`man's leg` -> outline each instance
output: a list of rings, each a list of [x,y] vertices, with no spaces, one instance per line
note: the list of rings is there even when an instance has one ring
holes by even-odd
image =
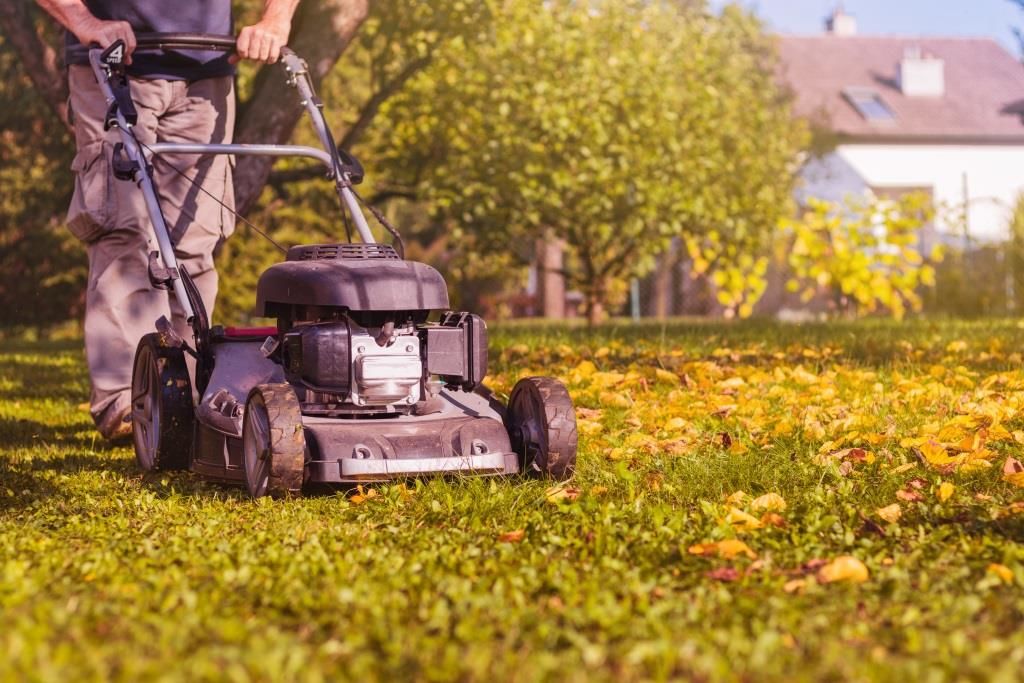
[[[68,70],[78,152],[75,159],[76,187],[69,214],[69,227],[86,245],[89,258],[89,271],[85,318],[85,346],[92,387],[89,409],[100,432],[108,438],[128,435],[129,425],[126,421],[130,408],[130,388],[133,358],[139,339],[154,328],[154,320],[170,313],[166,293],[152,288],[148,281],[147,254],[150,248],[150,222],[140,191],[133,183],[114,179],[110,167],[110,156],[113,145],[120,140],[117,130],[102,131],[106,105],[90,68],[73,66]],[[132,92],[139,114],[135,134],[145,142],[155,139],[157,120],[167,100],[166,81],[132,81]]]
[[[212,316],[218,288],[218,276],[214,266],[214,251],[234,231],[234,200],[229,157],[222,155],[203,157],[184,155],[168,155],[154,162],[154,172],[165,216],[175,247],[176,257],[193,279],[202,297],[208,313]],[[231,143],[234,124],[234,94],[232,77],[222,77],[190,82],[175,82],[172,103],[160,120],[157,135],[161,142]],[[172,296],[171,309],[176,330],[186,339],[192,338],[181,308]]]

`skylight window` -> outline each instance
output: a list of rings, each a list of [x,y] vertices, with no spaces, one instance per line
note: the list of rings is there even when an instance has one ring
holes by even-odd
[[[849,88],[844,91],[844,96],[865,120],[875,123],[890,123],[895,121],[896,117],[877,91],[865,88]]]

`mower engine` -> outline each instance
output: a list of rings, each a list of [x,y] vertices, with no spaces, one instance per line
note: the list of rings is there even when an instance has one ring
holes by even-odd
[[[332,417],[415,412],[416,406],[437,395],[442,387],[472,391],[481,383],[486,373],[487,340],[485,323],[478,315],[446,312],[438,323],[427,323],[430,312],[447,307],[447,291],[435,270],[423,264],[403,260],[387,245],[315,245],[292,248],[287,261],[269,269],[260,282],[260,292],[267,293],[262,305],[267,315],[276,315],[281,334],[279,350],[275,349],[288,381],[296,388],[303,414]],[[275,286],[275,269],[290,271],[282,276],[282,287]],[[332,273],[329,286],[319,287],[328,268]],[[337,287],[338,275],[352,288]],[[304,294],[292,295],[301,283]]]

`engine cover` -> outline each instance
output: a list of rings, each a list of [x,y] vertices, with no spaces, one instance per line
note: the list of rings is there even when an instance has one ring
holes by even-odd
[[[294,306],[312,306],[341,308],[357,312],[418,311],[443,310],[449,306],[447,287],[442,277],[434,268],[422,263],[401,260],[389,246],[376,244],[346,245],[313,245],[294,247],[289,250],[287,261],[273,265],[261,274],[257,286],[257,311],[260,316],[275,317]]]

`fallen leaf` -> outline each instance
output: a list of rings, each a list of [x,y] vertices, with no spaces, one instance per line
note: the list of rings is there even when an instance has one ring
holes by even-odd
[[[801,578],[797,579],[792,579],[786,582],[783,586],[784,592],[789,593],[801,592],[806,587],[806,580]]]
[[[680,384],[680,377],[676,374],[659,368],[655,368],[655,378],[659,381],[671,384]]]
[[[757,518],[735,507],[730,507],[726,516],[726,521],[734,527],[740,530],[745,531],[755,530],[761,528],[762,524]]]
[[[787,525],[786,521],[780,514],[773,512],[765,512],[760,519],[760,521],[763,526],[772,526],[780,528],[785,528]]]
[[[733,505],[740,505],[747,498],[747,494],[743,490],[738,490],[729,495],[726,499],[726,503]]]
[[[1014,574],[1007,566],[996,563],[988,564],[987,573],[996,576],[1005,584],[1012,584],[1014,581]]]
[[[725,559],[732,559],[740,554],[744,555],[750,559],[756,559],[757,555],[747,544],[739,540],[733,539],[722,540],[724,541],[712,542],[706,542],[693,545],[688,548],[688,553],[695,555],[712,557],[713,556],[721,557]]]
[[[498,539],[500,542],[513,543],[518,543],[522,541],[525,536],[525,530],[521,529],[517,529],[509,532],[505,532],[499,535]]]
[[[1017,460],[1009,456],[1003,466],[1002,470],[1003,476],[1003,480],[1018,487],[1024,488],[1024,466]]]
[[[852,556],[840,556],[824,566],[818,571],[817,578],[820,583],[848,582],[853,583],[862,583],[868,580],[869,574],[867,567],[858,559]]]
[[[563,485],[557,485],[546,490],[545,495],[547,502],[553,504],[558,504],[564,502],[571,502],[576,500],[580,494],[580,488]]]
[[[901,500],[908,502],[914,502],[923,500],[923,495],[917,491],[907,488],[908,489],[903,489],[896,492],[896,496]]]
[[[890,523],[894,524],[898,522],[902,513],[901,507],[897,502],[876,510],[876,514],[884,520]]]
[[[704,573],[706,578],[724,582],[734,582],[738,580],[741,575],[739,571],[732,567],[720,567]]]
[[[955,490],[955,487],[951,482],[945,481],[940,484],[937,495],[940,501],[944,503],[951,498]]]
[[[786,502],[778,493],[770,492],[756,498],[751,502],[750,506],[752,510],[779,511],[784,511],[787,506]]]

